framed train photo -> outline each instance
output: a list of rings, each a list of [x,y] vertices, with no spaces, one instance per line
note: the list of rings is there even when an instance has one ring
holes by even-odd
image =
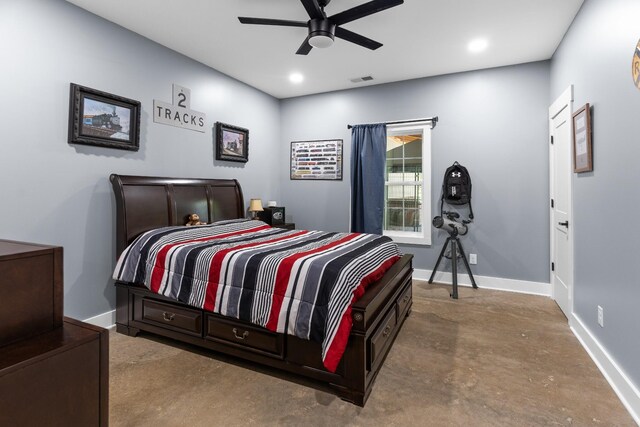
[[[342,180],[342,153],[343,139],[336,139],[333,140],[295,141],[291,142],[290,160],[290,180]]]
[[[139,149],[140,114],[141,102],[71,83],[70,93],[69,143],[98,146],[135,151]]]

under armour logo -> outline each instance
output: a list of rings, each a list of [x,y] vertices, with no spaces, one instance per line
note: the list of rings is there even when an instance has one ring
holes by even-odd
[[[452,177],[457,177],[457,178],[461,177],[461,172],[452,172]]]

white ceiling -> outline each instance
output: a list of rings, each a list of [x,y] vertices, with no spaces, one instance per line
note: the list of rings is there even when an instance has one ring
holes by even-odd
[[[381,42],[385,45],[374,52],[337,38],[334,45],[326,49],[314,49],[306,56],[294,54],[307,35],[306,28],[283,27],[240,24],[237,17],[244,16],[305,21],[309,18],[299,0],[113,0],[105,1],[85,0],[68,1],[274,96],[284,98],[422,77],[550,59],[584,0],[405,0],[404,4],[344,25],[344,28]],[[329,16],[366,2],[366,0],[333,0],[325,10]],[[487,38],[489,46],[484,53],[472,54],[467,49],[468,42],[477,37]],[[293,72],[303,73],[304,82],[293,85],[287,77]],[[374,81],[353,84],[351,78],[373,75]]]

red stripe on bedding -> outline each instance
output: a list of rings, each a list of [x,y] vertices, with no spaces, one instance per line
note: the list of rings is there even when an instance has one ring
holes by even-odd
[[[162,282],[162,278],[166,269],[165,264],[168,252],[173,248],[180,245],[191,243],[209,241],[259,231],[271,228],[270,226],[266,225],[244,230],[212,236],[203,237],[203,238],[187,240],[166,245],[161,248],[156,258],[152,271],[150,283],[150,288],[153,292],[158,293]]]
[[[352,233],[340,239],[312,250],[307,251],[294,254],[282,260],[279,265],[277,270],[269,319],[265,327],[272,331],[277,331],[278,319],[290,277],[293,265],[297,260],[308,255],[321,252],[352,240],[361,234],[356,233]]]
[[[343,355],[347,345],[352,325],[352,319],[351,315],[352,309],[352,304],[362,297],[368,285],[380,279],[384,274],[394,263],[401,258],[398,256],[393,256],[381,264],[377,269],[365,276],[354,292],[354,296],[350,305],[348,306],[343,315],[333,340],[328,350],[325,358],[323,362],[326,369],[330,372],[334,373]]]
[[[209,269],[209,274],[204,305],[204,309],[214,311],[217,291],[220,280],[220,276],[224,259],[230,252],[252,247],[263,245],[270,244],[308,234],[308,231],[300,231],[293,234],[283,236],[273,239],[259,242],[255,242],[229,248],[217,252],[212,258]]]

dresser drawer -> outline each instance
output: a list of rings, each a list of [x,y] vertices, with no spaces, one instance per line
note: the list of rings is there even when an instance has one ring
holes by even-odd
[[[252,326],[232,320],[224,319],[210,314],[207,318],[207,325],[206,338],[211,340],[239,346],[245,349],[261,353],[267,353],[278,356],[283,356],[283,338],[282,334],[277,334],[260,327]]]
[[[397,326],[396,309],[395,304],[381,323],[370,339],[369,344],[369,352],[368,369],[371,370],[372,368],[378,361],[379,356],[385,354],[385,349],[391,342],[394,335],[396,324]]]
[[[180,307],[145,298],[140,298],[139,304],[135,305],[141,308],[134,319],[147,323],[179,331],[188,333],[192,335],[201,336],[203,323],[202,314],[199,310]]]
[[[412,296],[412,288],[411,283],[397,301],[397,305],[398,317],[400,318],[405,315],[408,309],[411,304]]]

